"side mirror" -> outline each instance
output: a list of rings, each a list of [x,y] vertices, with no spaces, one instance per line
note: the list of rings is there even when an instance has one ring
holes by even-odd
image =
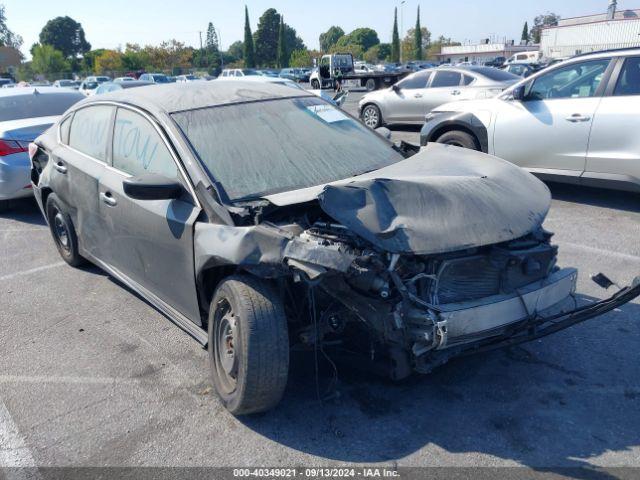
[[[391,132],[388,128],[384,127],[379,127],[375,129],[375,132],[389,140],[391,137]]]
[[[391,87],[394,92],[398,93],[400,92],[400,88],[397,84],[393,84]]]
[[[526,86],[522,85],[517,87],[512,91],[512,96],[514,101],[524,101],[525,99],[525,87]]]
[[[146,174],[129,178],[123,180],[123,188],[124,192],[128,197],[139,200],[162,200],[175,199],[181,196],[183,189],[182,185],[177,180],[168,178],[164,176],[155,174]]]

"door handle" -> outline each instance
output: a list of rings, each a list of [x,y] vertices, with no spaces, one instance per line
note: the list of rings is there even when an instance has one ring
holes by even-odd
[[[591,117],[576,113],[568,117],[566,117],[566,120],[573,123],[582,122],[586,122],[591,120]]]
[[[113,197],[111,193],[107,191],[108,192],[102,192],[100,193],[100,197],[104,203],[110,206],[116,206],[117,204],[117,200]]]
[[[423,96],[423,95],[419,93],[415,93],[417,94],[414,94],[414,98],[422,98]]]
[[[460,95],[461,92],[459,90],[455,90],[451,92],[451,95]]]
[[[63,174],[66,174],[67,172],[67,168],[63,163],[62,161],[58,161],[58,162],[54,164],[54,168],[59,172]]]

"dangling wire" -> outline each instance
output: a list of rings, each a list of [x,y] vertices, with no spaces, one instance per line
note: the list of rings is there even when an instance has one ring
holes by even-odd
[[[309,313],[314,326],[314,362],[315,374],[316,394],[318,399],[321,403],[326,399],[330,398],[335,391],[338,380],[338,374],[336,365],[327,354],[324,350],[320,338],[320,332],[315,299],[315,291],[313,286],[309,286],[308,295]],[[331,365],[333,369],[333,377],[329,384],[323,397],[320,392],[319,367],[319,361],[318,350],[322,354]],[[323,314],[320,320],[324,322],[325,316],[331,309],[327,309]]]

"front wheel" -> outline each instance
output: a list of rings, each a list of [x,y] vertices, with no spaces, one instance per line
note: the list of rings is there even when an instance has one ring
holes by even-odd
[[[278,405],[287,383],[289,363],[289,343],[286,317],[281,297],[270,283],[248,275],[238,275],[225,279],[217,288],[210,306],[208,348],[212,379],[213,384],[223,404],[234,416],[266,411]]]
[[[376,105],[370,104],[371,105],[366,105],[362,111],[361,117],[365,125],[370,128],[373,129],[379,128],[382,124],[382,119],[380,109]]]
[[[466,132],[455,130],[444,133],[435,141],[439,143],[461,147],[474,150],[479,150],[479,149],[473,136]]]

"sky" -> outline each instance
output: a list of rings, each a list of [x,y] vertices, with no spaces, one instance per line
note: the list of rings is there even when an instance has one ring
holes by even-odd
[[[382,42],[390,42],[394,7],[398,6],[401,30],[405,31],[415,25],[417,5],[421,7],[421,23],[432,32],[432,39],[442,35],[461,42],[476,42],[483,38],[495,37],[519,40],[524,22],[528,19],[530,26],[536,15],[551,11],[563,17],[581,16],[606,11],[608,0],[475,0],[405,0],[402,9],[400,0],[324,0],[320,2],[305,0],[246,0],[252,29],[255,31],[259,17],[267,8],[273,7],[283,14],[287,23],[296,29],[308,48],[318,49],[318,36],[332,25],[339,25],[347,32],[359,27],[369,27],[376,30]],[[203,31],[203,40],[209,20],[213,23],[220,35],[223,48],[243,37],[244,15],[244,3],[233,0],[66,0],[0,0],[5,6],[9,28],[24,38],[23,52],[28,58],[31,45],[38,41],[39,32],[48,20],[57,16],[69,16],[81,23],[92,48],[124,48],[126,43],[155,44],[174,38],[194,47],[199,47],[199,31]],[[618,9],[640,8],[640,0],[618,0]]]

